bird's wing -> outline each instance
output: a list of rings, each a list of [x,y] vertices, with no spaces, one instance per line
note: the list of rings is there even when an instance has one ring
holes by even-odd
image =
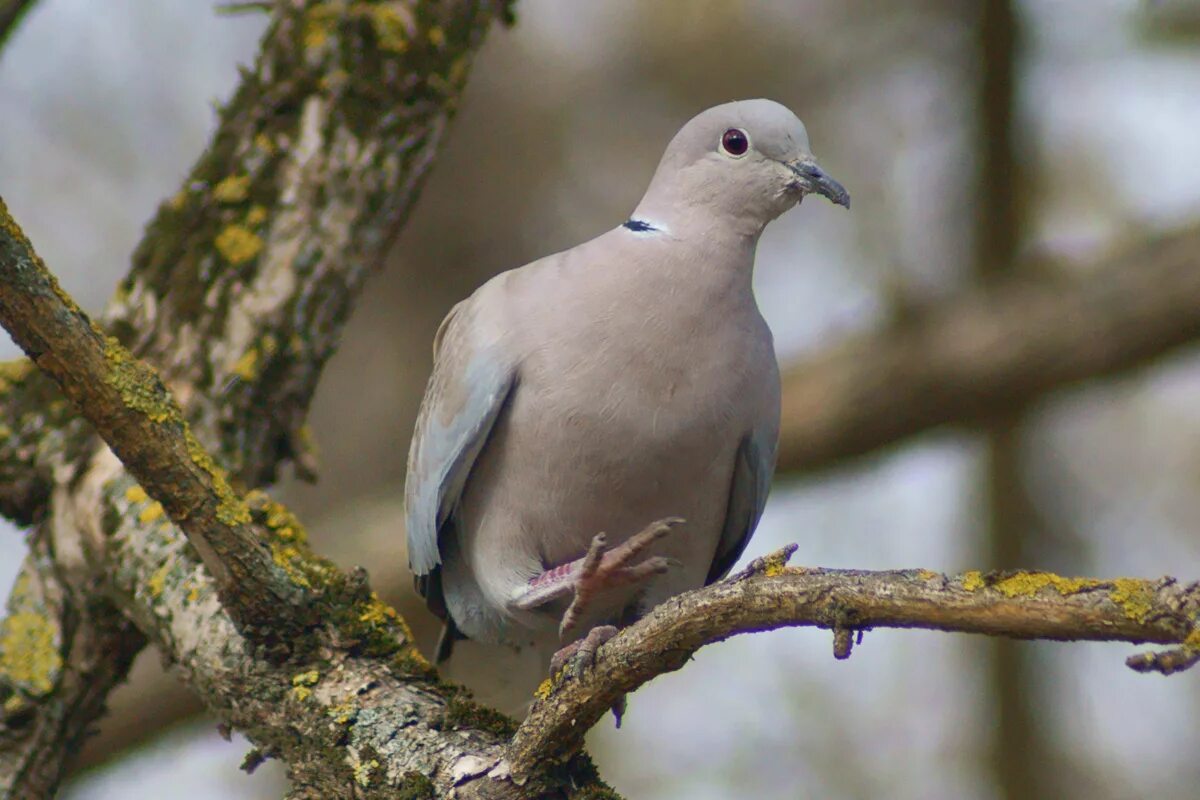
[[[440,592],[436,590],[436,569],[440,564],[439,534],[460,499],[470,471],[516,383],[515,359],[506,357],[502,347],[478,322],[477,305],[472,297],[456,305],[442,322],[434,341],[434,368],[420,408],[409,456],[406,483],[406,525],[409,565],[417,577],[418,588],[432,606],[441,604]]]
[[[737,451],[730,494],[724,526],[706,583],[711,583],[724,577],[734,565],[744,550],[763,513],[775,465],[777,434],[775,427],[763,426],[744,437]]]

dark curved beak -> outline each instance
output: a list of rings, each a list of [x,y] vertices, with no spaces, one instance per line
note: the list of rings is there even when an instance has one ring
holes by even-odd
[[[808,193],[816,193],[825,197],[833,203],[849,209],[850,205],[850,197],[848,192],[841,184],[826,173],[813,161],[793,161],[786,165],[798,176],[801,188]]]

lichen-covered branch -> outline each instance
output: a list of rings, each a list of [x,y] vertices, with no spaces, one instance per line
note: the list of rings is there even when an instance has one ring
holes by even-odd
[[[449,2],[389,2],[382,0],[294,0],[281,5],[264,39],[256,65],[221,114],[220,130],[180,191],[161,205],[105,318],[106,325],[137,354],[156,366],[170,386],[182,384],[208,400],[187,407],[200,438],[221,453],[231,471],[251,487],[271,482],[281,461],[292,460],[304,475],[314,468],[303,425],[313,390],[366,276],[375,268],[410,211],[454,115],[472,56],[492,20],[508,13],[500,0],[453,0]]]
[[[233,467],[231,483],[253,486],[272,479],[279,463],[290,458],[307,472],[302,421],[314,386],[367,271],[379,258],[411,206],[456,107],[471,55],[493,19],[507,15],[506,3],[474,0],[396,2],[392,0],[286,0],[272,4],[273,16],[256,63],[225,110],[213,143],[175,197],[164,204],[138,249],[133,270],[116,295],[104,322],[118,338],[156,366],[179,401],[196,439]],[[144,594],[166,591],[182,566],[137,573],[143,595],[123,594],[108,579],[121,558],[102,545],[121,524],[145,528],[166,518],[163,508],[148,499],[132,520],[120,520],[112,509],[112,470],[103,486],[75,476],[96,474],[94,437],[79,423],[62,424],[71,414],[62,396],[40,409],[41,435],[13,435],[0,450],[4,474],[32,476],[1,509],[24,521],[42,519],[31,540],[55,542],[56,561],[66,552],[87,553],[86,567],[51,572],[66,594],[88,597],[99,587],[129,612]],[[51,698],[25,694],[20,724],[31,733],[19,750],[9,750],[12,719],[0,714],[0,749],[14,758],[0,762],[0,788],[17,796],[43,796],[57,783],[71,749],[53,724],[54,706],[82,707],[79,685],[59,680]],[[276,565],[319,605],[329,600],[326,589],[305,588],[302,550],[284,534],[272,535],[270,518],[249,508]],[[14,409],[37,408],[48,381],[25,381],[0,394],[9,421]],[[95,620],[68,609],[82,630],[122,621],[98,601]],[[49,782],[35,785],[28,781],[33,753],[41,753]],[[127,641],[107,655],[114,669],[141,647]],[[182,549],[181,533],[169,525],[155,534]],[[150,635],[170,654],[157,628]],[[111,682],[97,681],[96,690],[102,696]],[[11,664],[30,654],[18,648]],[[155,386],[149,401],[163,398]]]
[[[518,778],[574,753],[581,746],[583,736],[620,697],[659,675],[681,668],[699,647],[737,634],[794,626],[814,626],[833,630],[835,656],[848,657],[854,634],[874,628],[916,628],[1032,639],[1146,642],[1178,645],[1169,661],[1180,664],[1200,651],[1200,583],[1184,584],[1168,577],[1158,580],[1069,578],[1038,572],[991,574],[969,572],[954,578],[926,570],[880,572],[791,568],[783,566],[794,548],[787,549],[722,582],[669,599],[601,648],[596,666],[579,677],[559,676],[545,687],[506,753],[508,767]],[[1138,668],[1146,659],[1138,655],[1129,664]]]
[[[19,574],[0,623],[0,797],[18,800],[51,797],[60,779],[64,752],[75,751],[103,711],[109,692],[124,679],[134,656],[146,641],[131,621],[116,612],[104,597],[87,594],[83,587],[61,579],[61,573],[79,569],[69,553],[55,553],[47,540],[35,540]]]
[[[213,577],[229,614],[243,626],[266,635],[277,630],[283,637],[299,635],[312,619],[295,612],[303,607],[303,594],[274,563],[251,524],[251,513],[192,433],[179,407],[151,368],[134,358],[116,340],[105,335],[65,293],[42,263],[0,198],[0,322],[43,373],[49,374],[135,477],[185,533]]]
[[[1066,385],[1127,370],[1200,337],[1200,228],[1194,227],[1141,243],[1072,279],[1014,280],[931,308],[914,320],[831,348],[815,360],[786,371],[783,383],[783,415],[778,467],[782,471],[812,471],[869,452],[940,425],[980,423]]]
[[[34,367],[27,358],[0,363],[0,514],[20,525],[32,524],[45,514],[53,481],[51,464],[68,456],[66,452],[87,438],[87,425],[76,416],[53,381]]]

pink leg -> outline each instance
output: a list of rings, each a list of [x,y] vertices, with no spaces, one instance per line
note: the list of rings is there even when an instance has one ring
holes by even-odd
[[[573,600],[564,615],[560,628],[560,637],[567,639],[595,598],[606,591],[646,581],[651,577],[665,572],[676,563],[671,559],[653,555],[637,563],[632,563],[652,545],[684,521],[679,518],[668,518],[653,523],[618,546],[608,549],[606,535],[600,533],[594,537],[586,554],[580,559],[550,569],[533,578],[524,590],[510,601],[515,609],[530,610],[571,595]]]

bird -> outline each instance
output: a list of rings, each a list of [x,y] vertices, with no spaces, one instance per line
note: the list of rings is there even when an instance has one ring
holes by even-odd
[[[643,197],[627,220],[583,244],[499,274],[452,308],[434,336],[434,367],[420,408],[409,454],[405,491],[407,553],[418,591],[445,625],[435,658],[441,663],[461,638],[533,650],[543,671],[593,660],[604,641],[669,597],[723,578],[743,552],[763,512],[774,469],[780,425],[780,379],[771,333],[757,306],[751,284],[757,243],[766,225],[813,193],[849,209],[848,191],[817,164],[803,122],[784,105],[764,98],[719,104],[696,115],[671,139]]]

